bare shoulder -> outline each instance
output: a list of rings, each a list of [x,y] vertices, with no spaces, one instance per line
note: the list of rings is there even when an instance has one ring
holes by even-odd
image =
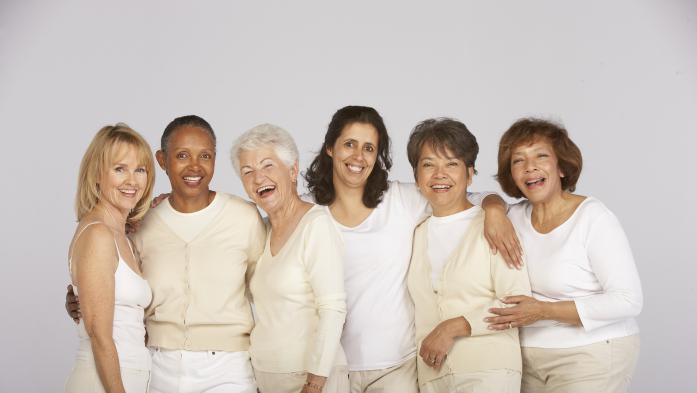
[[[102,223],[92,223],[77,233],[80,235],[74,240],[72,256],[73,265],[77,264],[81,267],[89,266],[92,269],[107,268],[114,270],[118,258],[115,244],[113,231],[106,225]]]

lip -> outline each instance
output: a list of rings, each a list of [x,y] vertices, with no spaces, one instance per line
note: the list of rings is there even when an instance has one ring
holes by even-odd
[[[439,193],[444,193],[450,191],[450,189],[454,186],[450,184],[438,183],[434,183],[436,184],[432,184],[428,187],[434,192]]]
[[[275,193],[276,189],[276,185],[268,184],[258,187],[255,191],[257,195],[258,196],[263,199],[268,197]]]
[[[542,187],[546,182],[546,178],[544,177],[536,177],[534,178],[530,178],[525,180],[524,183],[526,188],[530,189],[534,189]]]
[[[197,187],[201,184],[204,177],[201,175],[185,175],[187,176],[182,176],[183,182],[188,186],[193,187]]]
[[[345,165],[349,172],[353,174],[360,174],[364,171],[365,167],[366,166],[353,164],[350,163],[345,164]]]
[[[132,189],[128,188],[130,189],[118,189],[119,192],[124,196],[128,198],[132,198],[136,197],[138,189]]]

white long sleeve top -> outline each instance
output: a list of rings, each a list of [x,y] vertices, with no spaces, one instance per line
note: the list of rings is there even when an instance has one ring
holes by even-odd
[[[634,317],[640,313],[643,301],[640,280],[626,235],[614,214],[597,199],[588,196],[579,206],[569,219],[549,233],[543,234],[536,231],[531,222],[532,205],[526,200],[511,207],[508,214],[519,235],[524,248],[533,296],[541,301],[574,301],[583,327],[549,321],[542,321],[521,329],[521,343],[522,347],[567,348],[589,344],[613,338],[623,337],[638,333],[639,329]]]
[[[251,275],[249,287],[256,310],[257,320],[251,335],[250,353],[253,366],[260,371],[284,373],[305,372],[328,377],[334,365],[346,365],[345,355],[339,343],[346,314],[346,298],[344,288],[341,235],[322,206],[314,205],[301,219],[294,231],[276,255],[272,255],[270,248],[270,236],[267,237],[266,246]]]

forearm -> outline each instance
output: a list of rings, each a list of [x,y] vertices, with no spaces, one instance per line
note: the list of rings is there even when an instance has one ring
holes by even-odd
[[[108,337],[91,337],[91,344],[94,358],[98,374],[105,391],[108,393],[126,393],[121,379],[119,359],[115,344],[112,338]]]
[[[582,326],[582,324],[574,301],[561,301],[557,302],[542,302],[542,311],[543,319],[548,320],[552,320],[575,326]]]
[[[508,206],[506,202],[496,193],[491,193],[493,194],[486,195],[481,202],[481,206],[485,211],[490,212],[494,211],[503,212],[504,216],[506,214]]]

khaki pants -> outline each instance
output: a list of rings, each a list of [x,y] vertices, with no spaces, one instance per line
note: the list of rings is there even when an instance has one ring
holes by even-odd
[[[65,385],[65,393],[104,393],[105,391],[97,372],[96,368],[93,363],[77,361]],[[138,370],[125,368],[121,368],[121,377],[126,393],[146,393],[148,389],[148,385],[150,377],[150,372],[146,370]]]
[[[550,393],[585,393],[589,392],[622,393],[627,391],[637,362],[639,352],[640,342],[638,334],[626,337],[618,338],[578,347],[557,349],[522,347],[523,366],[522,393],[529,393],[545,392]]]
[[[307,375],[305,372],[285,373],[279,373],[265,372],[255,369],[254,373],[259,391],[261,393],[299,393],[302,389],[307,379]],[[346,366],[337,366],[332,371],[326,382],[322,391],[324,393],[349,393],[348,371]]]
[[[353,393],[419,393],[417,381],[416,358],[414,357],[401,364],[386,369],[363,371],[355,371],[349,372],[350,392]]]
[[[427,383],[421,387],[420,393],[519,393],[521,384],[521,373],[514,370],[502,369],[453,374],[447,375]]]

